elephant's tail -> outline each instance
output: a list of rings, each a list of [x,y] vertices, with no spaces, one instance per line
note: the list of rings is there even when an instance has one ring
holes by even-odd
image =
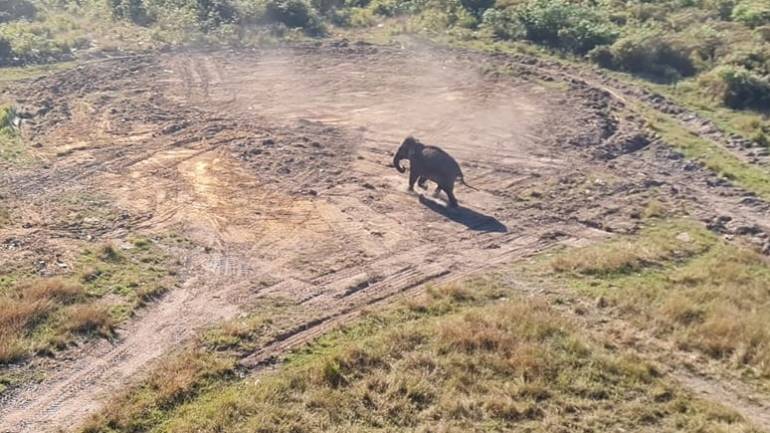
[[[462,173],[461,173],[459,177],[461,181],[462,184],[467,187],[477,191],[481,191],[477,188],[472,186],[467,183],[466,182]]]

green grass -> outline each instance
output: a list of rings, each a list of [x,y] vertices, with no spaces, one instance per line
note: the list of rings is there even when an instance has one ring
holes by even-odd
[[[17,81],[32,79],[51,74],[57,72],[72,68],[76,66],[76,62],[61,62],[44,65],[38,65],[19,67],[6,67],[0,68],[0,90],[6,87],[10,84]]]
[[[14,126],[13,122],[16,116],[16,112],[14,107],[10,105],[0,105],[0,160],[4,160],[12,162],[19,161],[25,157],[25,149],[20,136]],[[0,215],[0,222],[3,216]]]
[[[725,242],[695,223],[658,221],[636,236],[621,237],[601,244],[563,252],[541,263],[542,272],[550,276],[555,272],[560,281],[574,287],[584,295],[602,297],[640,327],[651,329],[665,338],[671,338],[683,349],[699,351],[713,358],[723,360],[756,376],[770,380],[770,323],[766,320],[770,315],[770,261],[750,249]]]
[[[651,128],[660,134],[667,143],[683,153],[686,158],[701,162],[709,169],[740,186],[761,196],[766,199],[770,199],[770,170],[741,160],[725,148],[709,140],[700,137],[695,133],[688,130],[670,116],[641,106],[639,110],[648,122]]]
[[[143,382],[114,399],[99,415],[89,422],[88,431],[151,431],[158,428],[181,406],[205,393],[222,388],[240,380],[235,367],[237,360],[274,338],[281,330],[303,315],[295,305],[293,310],[287,309],[291,304],[279,299],[264,299],[254,306],[254,313],[228,321],[205,331],[191,344],[166,356],[153,369]]]
[[[142,239],[138,239],[120,249],[108,243],[87,248],[74,265],[72,271],[59,277],[43,278],[35,276],[30,269],[16,269],[0,275],[0,364],[21,360],[33,354],[44,354],[64,347],[79,337],[111,336],[115,325],[130,316],[138,307],[167,289],[173,282],[168,270],[169,266],[168,259],[157,246]],[[107,302],[101,302],[106,295],[114,296]]]
[[[730,109],[721,105],[716,101],[706,95],[690,80],[675,85],[661,85],[638,80],[623,74],[621,78],[659,93],[682,105],[691,109],[714,122],[719,128],[729,133],[733,133],[752,140],[759,145],[763,145],[761,137],[765,135],[766,139],[770,139],[770,117],[766,114],[747,110],[743,111]]]
[[[654,367],[634,357],[609,352],[587,339],[576,326],[542,302],[520,298],[496,279],[489,278],[431,289],[429,295],[365,317],[342,330],[331,332],[313,344],[293,353],[277,371],[238,380],[230,363],[213,353],[183,356],[170,367],[162,366],[151,374],[151,378],[108,405],[83,428],[83,432],[317,432],[352,432],[585,431],[634,431],[641,427],[656,431],[754,431],[735,414],[716,405],[704,403],[666,380]],[[137,410],[136,401],[151,402]]]

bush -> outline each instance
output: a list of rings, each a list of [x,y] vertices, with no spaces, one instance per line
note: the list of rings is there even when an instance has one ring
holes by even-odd
[[[194,17],[195,23],[201,30],[209,31],[224,24],[236,21],[237,17],[237,12],[234,6],[227,0],[109,0],[109,6],[114,17],[118,18],[127,19],[139,25],[145,26],[155,23],[161,16],[173,15],[178,12]]]
[[[612,43],[617,38],[617,30],[607,17],[595,9],[559,0],[532,0],[517,11],[518,18],[526,30],[526,37],[533,41],[581,54],[585,54],[596,46]]]
[[[114,18],[126,19],[139,25],[146,25],[153,21],[148,15],[143,0],[108,0],[109,4],[108,5]]]
[[[619,39],[610,47],[612,67],[629,72],[647,74],[660,78],[674,78],[679,75],[684,76],[692,76],[696,71],[690,56],[691,49],[666,36],[664,32],[654,28],[646,28],[642,30]],[[605,51],[602,55],[602,61],[607,61]],[[595,52],[594,57],[599,55]]]
[[[735,6],[735,0],[705,0],[701,3],[701,7],[705,10],[713,12],[718,15],[720,19],[724,20],[728,20],[731,18],[733,10]]]
[[[389,17],[403,15],[421,13],[425,8],[425,0],[372,0],[369,7],[375,14]]]
[[[495,0],[460,0],[463,7],[477,17],[481,17],[484,12],[495,5]]]
[[[326,15],[333,11],[343,8],[345,5],[345,0],[311,0],[311,6],[321,14]]]
[[[3,23],[15,20],[23,19],[32,20],[36,15],[37,9],[31,2],[24,0],[0,0],[0,23]]]
[[[6,39],[0,36],[0,66],[4,66],[10,64],[12,60],[13,54],[12,48],[10,42]]]
[[[744,0],[735,6],[732,12],[732,19],[745,24],[752,28],[767,24],[770,24],[770,3],[766,0]]]
[[[717,68],[700,78],[699,84],[711,94],[716,95],[727,106],[738,109],[749,108],[754,108],[766,111],[770,109],[770,79],[760,76],[742,67],[725,65]]]
[[[763,25],[765,26],[761,26],[754,29],[754,33],[758,39],[762,42],[766,43],[770,43],[770,25]]]
[[[303,0],[268,0],[266,3],[266,16],[269,20],[284,24],[290,28],[303,28],[308,34],[317,35],[323,33],[323,28],[320,20],[313,9]]]
[[[509,10],[487,9],[482,16],[482,29],[488,31],[494,38],[501,39],[517,39],[525,35],[525,31],[521,24]]]

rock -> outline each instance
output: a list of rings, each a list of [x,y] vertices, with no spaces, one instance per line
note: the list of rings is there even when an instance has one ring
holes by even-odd
[[[680,241],[681,242],[689,243],[691,240],[691,236],[686,232],[682,232],[676,236],[676,240]]]

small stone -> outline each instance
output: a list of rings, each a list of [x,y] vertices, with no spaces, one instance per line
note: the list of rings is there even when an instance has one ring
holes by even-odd
[[[687,243],[691,241],[691,238],[688,232],[682,232],[676,236],[676,238],[678,241]]]

